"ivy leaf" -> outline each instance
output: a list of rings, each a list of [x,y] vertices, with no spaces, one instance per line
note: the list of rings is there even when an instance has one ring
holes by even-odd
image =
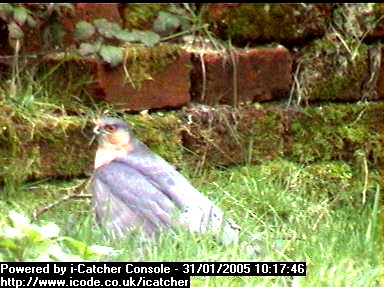
[[[28,11],[23,7],[15,7],[13,11],[13,16],[16,21],[19,25],[23,25],[26,21],[29,15],[28,16]]]
[[[161,11],[160,11],[157,18],[156,19],[153,24],[153,30],[158,33],[166,35],[168,35],[176,30],[181,24],[180,20],[178,16],[172,13]]]
[[[140,38],[137,33],[133,32],[129,32],[125,30],[122,30],[116,34],[115,37],[120,40],[122,41],[129,42],[139,42],[140,40]]]
[[[117,39],[127,42],[140,42],[146,45],[147,46],[151,47],[158,43],[160,41],[160,37],[157,33],[150,31],[136,31],[130,32],[123,30],[122,30],[117,34],[115,35]]]
[[[123,48],[109,45],[102,45],[101,50],[100,48],[99,54],[103,60],[109,63],[113,67],[123,62]]]
[[[81,43],[80,47],[79,48],[79,52],[82,56],[86,56],[92,54],[96,54],[101,48],[101,43],[99,42],[95,42],[97,43]]]
[[[160,37],[157,33],[150,31],[135,31],[130,33],[132,34],[132,37],[136,40],[131,42],[140,42],[144,44],[149,47],[151,47],[158,43],[160,41]]]
[[[24,34],[20,27],[14,22],[12,22],[8,24],[9,38],[12,39],[19,39],[23,38]]]
[[[157,33],[150,31],[141,31],[139,32],[138,32],[140,36],[140,41],[144,44],[149,47],[152,47],[160,41],[160,37]]]
[[[85,21],[81,21],[77,23],[76,26],[74,34],[77,40],[85,40],[91,37],[95,32],[95,27],[90,23]]]
[[[96,27],[97,28],[99,33],[105,37],[110,38],[115,38],[118,33],[122,31],[122,28],[116,23],[109,22],[109,21],[103,18],[104,19],[98,19],[93,22]]]

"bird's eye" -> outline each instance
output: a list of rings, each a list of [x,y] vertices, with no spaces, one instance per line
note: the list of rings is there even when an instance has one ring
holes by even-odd
[[[116,129],[117,128],[113,125],[105,125],[104,128],[107,132],[114,132]]]

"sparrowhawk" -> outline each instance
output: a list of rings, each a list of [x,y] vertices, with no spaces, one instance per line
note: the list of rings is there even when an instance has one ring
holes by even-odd
[[[94,164],[95,171],[92,177],[90,186],[93,196],[93,203],[96,214],[96,219],[99,224],[106,229],[113,238],[121,238],[131,231],[138,228],[147,235],[154,235],[156,231],[167,229],[181,225],[188,227],[190,231],[204,233],[208,231],[223,232],[224,237],[223,242],[228,243],[237,239],[238,231],[238,226],[229,219],[224,218],[223,212],[210,200],[196,189],[171,165],[159,156],[155,154],[145,145],[135,137],[130,127],[123,121],[117,118],[104,117],[96,121],[94,131],[98,140],[98,147]]]

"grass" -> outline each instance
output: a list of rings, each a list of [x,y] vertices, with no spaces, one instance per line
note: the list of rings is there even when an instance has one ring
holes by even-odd
[[[48,221],[53,221],[60,226],[62,235],[69,236],[91,245],[95,244],[111,246],[123,251],[120,255],[107,257],[103,260],[134,261],[173,261],[177,260],[216,261],[307,261],[307,277],[192,277],[192,286],[289,286],[293,285],[308,286],[379,286],[380,250],[378,219],[379,208],[378,203],[379,195],[378,176],[375,170],[370,171],[366,204],[362,203],[363,176],[355,169],[342,162],[329,162],[306,166],[280,159],[255,166],[236,167],[231,169],[206,171],[205,174],[188,178],[194,185],[226,211],[229,216],[242,226],[238,245],[223,246],[212,237],[191,234],[185,231],[160,235],[158,240],[155,244],[144,241],[137,235],[131,235],[126,241],[116,242],[108,241],[94,224],[89,201],[70,200],[59,205],[42,215],[37,223],[42,224]],[[19,186],[9,197],[0,199],[2,213],[13,206],[30,215],[35,208],[43,206],[51,202],[60,195],[68,194],[84,180],[44,182]],[[254,235],[258,235],[261,240],[255,240]],[[184,171],[188,177],[188,170]]]
[[[223,246],[210,235],[197,235],[182,231],[161,234],[155,244],[144,241],[137,235],[130,235],[125,241],[115,242],[106,239],[94,222],[90,200],[69,200],[50,209],[33,222],[40,225],[53,221],[60,227],[61,235],[71,237],[88,245],[104,245],[113,247],[122,251],[119,255],[106,256],[100,260],[137,261],[180,261],[185,260],[208,261],[307,261],[307,276],[302,278],[282,277],[192,277],[192,286],[379,286],[381,253],[379,217],[381,207],[379,207],[380,191],[378,171],[373,167],[364,169],[338,161],[321,162],[305,165],[280,159],[265,162],[260,165],[204,170],[198,175],[194,175],[191,168],[184,166],[182,171],[197,188],[211,199],[242,227],[238,245]],[[30,122],[31,126],[61,117],[65,117],[68,112],[78,118],[94,116],[91,109],[76,98],[75,88],[87,83],[86,77],[74,86],[58,81],[35,81],[37,75],[24,73],[24,79],[14,75],[12,85],[4,81],[0,86],[1,118],[7,119],[15,118]],[[0,194],[0,230],[9,223],[6,216],[11,209],[21,211],[31,218],[36,209],[47,206],[63,196],[74,192],[87,179],[72,179],[29,183],[9,182]],[[25,253],[12,260],[26,260]],[[78,77],[74,74],[69,73],[70,82]],[[75,98],[55,97],[75,94]],[[13,94],[7,95],[12,90]]]

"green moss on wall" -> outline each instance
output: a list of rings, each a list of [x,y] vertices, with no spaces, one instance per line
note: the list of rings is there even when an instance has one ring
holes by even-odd
[[[183,51],[180,46],[169,44],[161,44],[154,47],[150,48],[139,45],[131,45],[125,49],[125,53],[124,68],[126,75],[127,82],[131,84],[135,89],[140,89],[142,81],[147,80],[152,80],[154,76],[155,76],[165,69],[177,59]]]
[[[128,124],[130,123],[137,137],[153,151],[171,163],[176,166],[183,166],[183,159],[182,152],[183,154],[180,129],[182,123],[178,116],[175,112],[166,112],[168,113],[157,112],[150,115],[146,114],[147,115],[128,115],[124,118]]]
[[[263,161],[273,159],[283,154],[283,141],[280,134],[282,127],[280,112],[275,110],[264,110],[257,107],[240,108],[238,109],[225,106],[213,108],[208,108],[204,106],[197,106],[183,111],[185,118],[190,119],[190,123],[184,125],[183,134],[183,141],[187,149],[193,152],[199,167],[203,167],[207,165],[234,165],[249,163],[259,163]]]
[[[255,4],[247,4],[233,5],[227,8],[224,4],[218,4],[211,7],[207,5],[205,14],[205,18],[212,24],[214,32],[220,37],[226,39],[230,39],[237,45],[243,46],[249,43],[262,43],[271,42],[296,43],[301,42],[306,39],[322,35],[325,31],[327,19],[330,15],[331,5],[305,4]]]
[[[365,83],[369,77],[369,56],[368,54],[369,46],[361,43],[356,50],[350,52],[336,45],[332,39],[325,38],[314,41],[311,45],[303,49],[300,53],[299,61],[300,65],[300,74],[298,78],[299,84],[303,92],[299,97],[306,101],[349,101],[362,99],[364,94],[363,88]],[[340,42],[338,45],[343,46]]]
[[[145,5],[141,4],[130,4],[126,5],[123,11],[124,28],[128,29],[149,30],[152,28],[153,21],[157,18],[159,11],[166,10],[168,5],[162,4],[149,4]]]
[[[306,108],[303,112],[298,114],[293,118],[291,127],[292,131],[293,143],[291,153],[287,153],[292,160],[307,163],[320,160],[339,160],[356,161],[356,151],[362,150],[372,163],[377,163],[379,154],[381,150],[381,146],[379,142],[380,134],[378,130],[379,124],[383,122],[384,108],[384,103],[380,102],[379,103],[359,104],[330,104],[318,107]]]

